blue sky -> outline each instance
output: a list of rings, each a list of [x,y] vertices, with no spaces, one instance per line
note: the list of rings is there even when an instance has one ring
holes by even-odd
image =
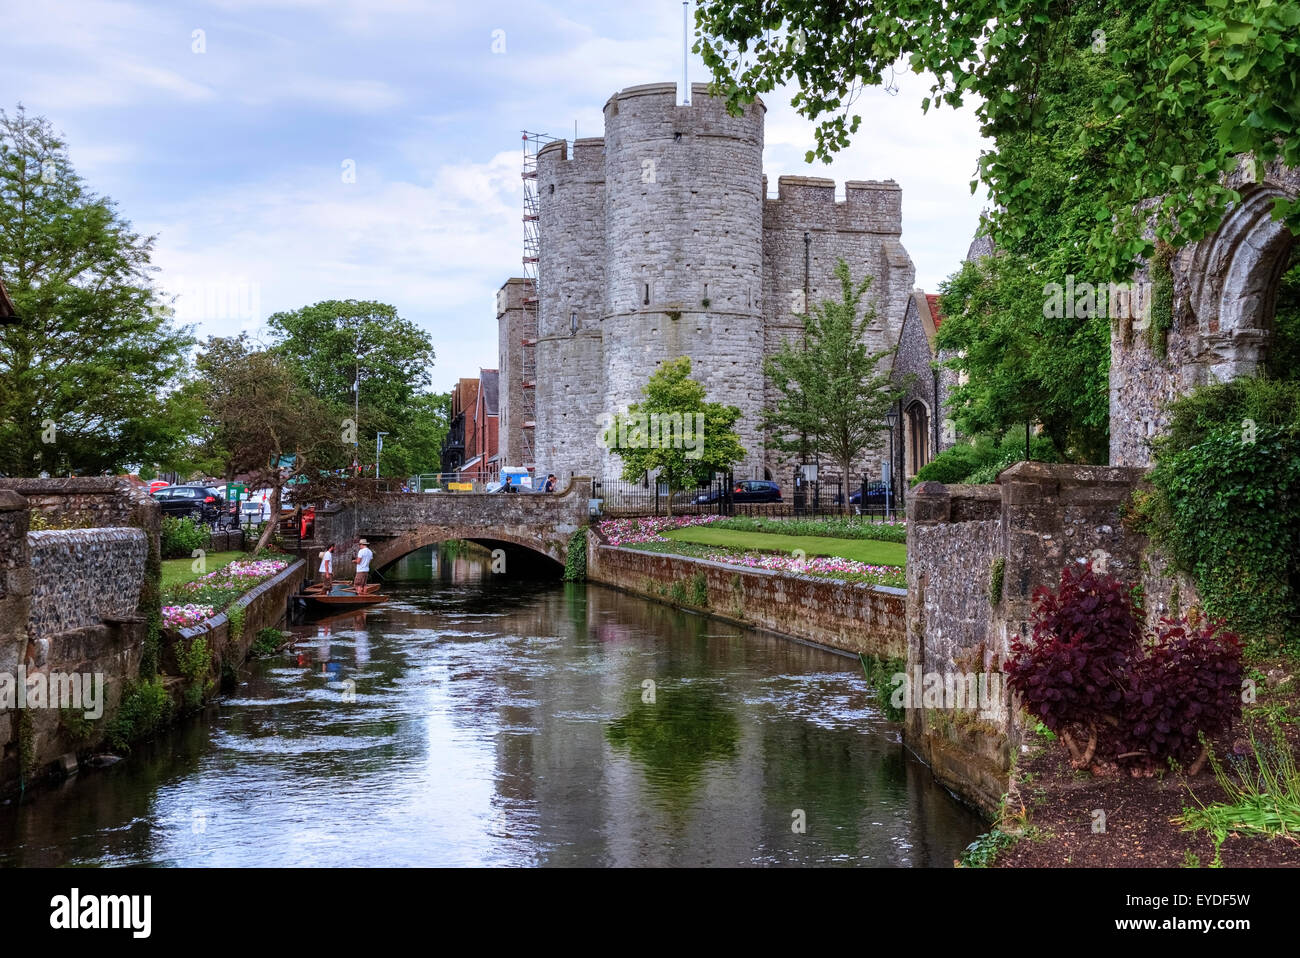
[[[93,191],[111,196],[139,231],[157,236],[154,262],[182,320],[195,323],[201,335],[260,329],[266,314],[330,298],[379,299],[430,331],[438,356],[432,376],[436,389],[497,363],[494,291],[520,268],[520,129],[571,137],[601,135],[601,108],[610,94],[626,86],[681,78],[681,2],[673,0],[623,4],[588,2],[448,3],[429,0],[196,0],[189,2],[42,0],[7,6],[0,74],[0,107],[45,114],[69,142],[71,162]],[[898,181],[903,187],[904,242],[917,268],[917,284],[932,290],[963,258],[984,201],[969,190],[981,146],[973,113],[943,110],[923,116],[918,105],[930,86],[924,77],[900,72],[897,95],[870,89],[859,102],[864,130],[832,166],[804,164],[812,127],[789,108],[789,90],[767,96],[765,168],[772,189],[782,173]],[[703,65],[692,55],[691,81],[705,80]],[[344,162],[353,162],[356,182],[344,183]]]

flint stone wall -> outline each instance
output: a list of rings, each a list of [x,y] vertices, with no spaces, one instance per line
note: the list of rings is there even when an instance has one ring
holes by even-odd
[[[1177,583],[1182,607],[1200,601],[1190,580],[1173,574],[1145,537],[1124,527],[1124,511],[1145,475],[1142,469],[1023,462],[1002,471],[995,486],[956,486],[928,482],[911,489],[908,501],[907,669],[944,674],[1001,673],[1014,638],[1032,635],[1033,592],[1040,586],[1056,587],[1063,567],[1091,561],[1118,578],[1143,585],[1148,626],[1171,609],[1170,593]],[[1006,790],[1011,761],[1020,747],[1023,730],[1008,695],[995,716],[949,709],[910,709],[905,723],[905,740],[932,768],[937,778],[991,813]],[[994,591],[994,567],[1002,566],[1001,591]]]
[[[33,638],[99,624],[105,619],[126,619],[136,614],[148,551],[147,535],[139,528],[103,528],[40,531],[27,533],[33,579],[29,617],[29,629]]]

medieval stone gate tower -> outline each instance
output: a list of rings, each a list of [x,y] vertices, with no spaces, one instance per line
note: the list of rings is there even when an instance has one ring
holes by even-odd
[[[736,117],[701,84],[692,87],[692,103],[679,106],[674,83],[627,88],[611,97],[604,107],[605,137],[549,143],[537,156],[540,250],[535,384],[518,381],[525,285],[511,279],[497,297],[503,410],[502,461],[515,465],[524,460],[523,423],[509,411],[523,388],[536,388],[535,463],[537,474],[617,476],[622,465],[601,446],[602,421],[640,399],[642,387],[660,362],[685,355],[710,399],[741,408],[738,430],[748,455],[735,474],[788,480],[789,462],[765,447],[760,421],[763,408],[773,400],[762,374],[763,357],[803,329],[797,315],[805,305],[840,294],[832,269],[842,256],[856,277],[873,276],[868,298],[877,310],[867,336],[873,349],[895,345],[915,273],[901,242],[901,191],[893,181],[846,183],[845,198],[837,202],[833,180],[781,176],[778,198],[768,199],[762,168],[764,105],[757,101]],[[863,472],[879,474],[879,455],[864,459]]]

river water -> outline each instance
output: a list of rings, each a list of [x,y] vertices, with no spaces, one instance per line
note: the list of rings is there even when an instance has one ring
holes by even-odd
[[[898,731],[880,718],[855,659],[681,612],[603,587],[494,575],[475,549],[414,552],[386,573],[392,599],[381,609],[294,629],[296,644],[282,655],[253,663],[231,696],[110,768],[85,770],[64,784],[0,807],[0,865],[363,866],[452,865],[652,866],[819,865],[948,866],[985,826],[953,798],[901,746]]]

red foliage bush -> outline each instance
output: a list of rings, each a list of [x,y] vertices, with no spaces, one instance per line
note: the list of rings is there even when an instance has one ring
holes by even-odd
[[[1078,767],[1118,764],[1142,771],[1172,758],[1184,763],[1195,759],[1200,751],[1199,734],[1213,735],[1228,727],[1239,713],[1242,672],[1240,639],[1215,624],[1188,624],[1164,619],[1154,636],[1146,635],[1131,587],[1088,566],[1063,568],[1058,589],[1037,588],[1031,639],[1016,638],[1004,669],[1010,686],[1026,709],[1063,738]]]

